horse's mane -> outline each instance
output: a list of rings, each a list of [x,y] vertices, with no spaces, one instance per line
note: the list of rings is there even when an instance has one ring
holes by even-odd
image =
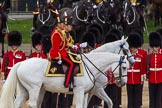
[[[97,52],[101,52],[106,51],[111,49],[112,51],[113,49],[113,53],[118,47],[119,48],[122,43],[125,42],[125,39],[123,39],[121,40],[115,41],[110,43],[106,43],[103,45],[91,51],[91,53]],[[115,46],[116,48],[114,48]]]

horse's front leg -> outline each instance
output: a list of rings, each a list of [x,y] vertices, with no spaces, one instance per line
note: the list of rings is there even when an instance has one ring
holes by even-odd
[[[74,95],[74,96],[76,104],[76,108],[83,108],[84,96],[84,88],[80,87],[76,87],[73,89]]]
[[[108,106],[108,108],[113,108],[113,104],[111,99],[110,99],[106,93],[103,88],[98,88],[100,89],[96,89],[95,95],[106,102]]]
[[[86,93],[85,93],[84,97],[84,101],[83,108],[87,108],[88,104],[87,101],[88,103],[87,99],[88,101],[88,95],[90,94]]]

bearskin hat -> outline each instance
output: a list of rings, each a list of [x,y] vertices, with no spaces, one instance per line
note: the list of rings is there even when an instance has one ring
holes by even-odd
[[[161,40],[162,41],[160,34],[157,32],[153,32],[149,34],[149,43],[150,47],[155,47],[153,46],[157,47],[160,46],[161,48],[162,44]]]
[[[127,41],[129,45],[130,48],[135,47],[133,48],[138,48],[142,46],[142,40],[139,34],[137,33],[130,33],[128,36],[128,40]]]
[[[32,35],[31,39],[32,37],[32,45],[34,49],[37,44],[41,44],[42,38],[43,37],[42,33],[38,32],[36,32]]]
[[[142,40],[142,45],[144,42],[144,37],[142,31],[139,29],[132,29],[130,33],[138,33]]]
[[[102,40],[100,32],[97,28],[93,27],[90,27],[92,28],[88,28],[87,31],[88,32],[92,32],[96,38],[96,42],[97,44],[101,44],[101,43],[103,39]]]
[[[19,46],[20,46],[22,42],[22,36],[20,32],[15,30],[16,31],[11,31],[8,35],[8,46],[14,46],[12,45]]]
[[[112,29],[107,33],[112,33],[116,34],[119,38],[120,40],[122,36],[122,33],[117,29]]]
[[[95,47],[96,39],[95,35],[93,34],[95,33],[89,32],[85,32],[82,36],[80,40],[80,43],[85,42],[87,42],[93,49]]]
[[[93,27],[97,28],[100,32],[102,38],[104,35],[104,30],[102,26],[103,25],[101,25],[98,23],[94,23],[89,25],[88,24],[87,29]]]
[[[116,41],[120,39],[117,35],[118,34],[112,33],[107,33],[105,36],[105,43],[112,42]]]

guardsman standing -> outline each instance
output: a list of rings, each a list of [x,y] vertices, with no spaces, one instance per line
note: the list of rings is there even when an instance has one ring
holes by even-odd
[[[10,70],[13,66],[15,64],[18,62],[20,62],[26,59],[25,53],[19,50],[19,48],[22,42],[22,36],[20,32],[18,31],[11,31],[8,35],[7,33],[8,41],[8,45],[11,49],[5,53],[3,58],[2,65],[2,73],[1,71],[2,80],[6,80],[7,77],[10,71]]]
[[[143,69],[144,67],[144,72],[142,76],[141,74],[141,79],[145,80],[146,79],[147,67],[147,51],[146,50],[142,48],[143,43],[144,45],[144,40],[143,33],[138,29],[134,29],[130,32],[133,33],[138,33],[142,40],[141,48],[140,46],[138,49],[138,53],[142,55],[144,60],[144,63],[143,61],[144,66]],[[141,84],[141,92],[140,93],[143,93],[143,85],[145,84]],[[142,95],[143,94],[140,95],[141,97],[140,99],[142,99]],[[141,108],[142,106],[142,100],[141,101]]]
[[[130,49],[130,50],[132,54],[133,56],[134,54],[135,61],[134,65],[129,68],[128,71],[128,79],[126,88],[127,88],[128,103],[127,107],[130,108],[140,108],[141,106],[142,97],[141,95],[142,93],[141,88],[141,84],[143,84],[143,76],[141,79],[141,75],[142,77],[144,73],[144,64],[145,60],[143,56],[143,55],[140,54],[138,50],[141,46],[142,44],[142,40],[140,36],[138,35],[140,34],[134,33],[130,33],[128,37],[128,41],[127,39]]]
[[[153,32],[149,34],[149,43],[151,50],[149,56],[149,70],[148,74],[149,88],[149,108],[161,108],[162,106],[161,104],[162,100],[161,102],[162,98],[161,96],[162,94],[161,95],[162,88],[162,61],[161,63],[162,59],[162,50],[160,48],[162,44],[162,40],[160,34],[156,32]]]
[[[34,52],[29,55],[29,58],[35,57],[40,58],[46,59],[48,57],[43,53],[41,41],[43,37],[43,35],[41,33],[37,32],[35,32],[32,36],[32,45],[35,50]]]

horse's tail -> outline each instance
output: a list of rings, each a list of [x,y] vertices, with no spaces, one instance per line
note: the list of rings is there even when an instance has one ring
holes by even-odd
[[[2,91],[0,99],[0,108],[15,108],[14,102],[16,93],[17,83],[18,79],[17,74],[17,69],[21,63],[20,61],[19,63],[15,64],[11,70],[9,74],[7,79],[2,88]]]

